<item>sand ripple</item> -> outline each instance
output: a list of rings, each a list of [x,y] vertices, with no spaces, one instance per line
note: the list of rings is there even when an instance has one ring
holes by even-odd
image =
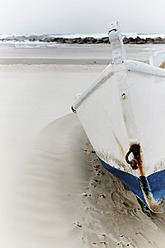
[[[12,199],[14,206],[11,211],[13,240],[17,247],[72,247],[76,247],[79,243],[77,231],[78,227],[75,223],[81,220],[81,209],[83,188],[87,187],[91,173],[91,167],[84,150],[87,138],[76,116],[71,114],[52,123],[45,128],[40,134],[29,159],[17,179],[17,183],[14,187],[14,198]],[[76,232],[76,236],[72,234]]]
[[[8,245],[4,248],[46,248],[52,248],[56,247],[63,248],[77,248],[106,247],[115,248],[132,247],[164,248],[165,240],[165,214],[153,214],[138,202],[134,194],[117,179],[102,167],[87,138],[75,114],[70,114],[48,125],[40,134],[25,164],[22,164],[22,168],[17,175],[11,189],[12,195],[8,201],[10,204],[6,211],[8,214],[8,222],[4,227],[6,231],[5,241]]]

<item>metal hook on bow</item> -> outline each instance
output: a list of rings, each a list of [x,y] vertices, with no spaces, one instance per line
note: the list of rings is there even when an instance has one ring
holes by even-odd
[[[126,162],[131,165],[132,169],[136,170],[138,167],[138,165],[140,161],[139,162],[140,156],[140,146],[137,144],[133,144],[130,148],[125,157]],[[133,154],[134,158],[131,160],[129,160],[129,157],[131,153]]]

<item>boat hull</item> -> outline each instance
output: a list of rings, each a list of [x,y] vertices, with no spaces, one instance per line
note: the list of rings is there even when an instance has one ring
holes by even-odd
[[[165,193],[165,176],[164,178],[165,160],[165,71],[139,62],[126,61],[119,65],[109,65],[90,87],[82,93],[71,108],[76,112],[93,147],[103,166],[122,181],[129,188],[154,212],[162,212],[165,207],[164,201]]]
[[[115,168],[107,163],[100,159],[100,161],[104,168],[106,169],[112,174],[124,183],[140,200],[149,208],[153,207],[152,211],[157,212],[161,212],[164,210],[165,204],[165,179],[164,181],[165,175],[165,170],[164,170],[154,173],[146,178],[147,182],[148,182],[148,186],[150,190],[150,194],[152,195],[152,199],[151,197],[150,200],[152,204],[148,204],[144,196],[143,190],[142,188],[141,181],[139,178],[128,173]]]

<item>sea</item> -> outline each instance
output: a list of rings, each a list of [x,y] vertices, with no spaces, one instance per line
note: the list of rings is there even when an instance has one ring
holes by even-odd
[[[47,39],[60,38],[76,38],[81,37],[79,38],[92,37],[97,38],[108,37],[108,34],[106,33],[83,34],[76,33],[78,34],[0,34],[0,48],[7,48],[11,47],[20,48],[38,48],[62,46],[69,46],[69,44],[64,43],[50,42],[46,41]],[[141,38],[154,38],[158,37],[165,38],[165,34],[139,33],[124,33],[123,32],[122,37],[130,37],[135,38],[138,36]],[[85,44],[81,44],[80,46],[84,45]],[[104,44],[98,44],[101,45],[106,45]]]

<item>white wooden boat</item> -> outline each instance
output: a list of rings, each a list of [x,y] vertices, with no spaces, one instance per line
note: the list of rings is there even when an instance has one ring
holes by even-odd
[[[89,139],[101,162],[104,167],[118,178],[129,188],[133,191],[140,200],[154,212],[162,212],[165,207],[165,70],[141,62],[125,60],[124,50],[118,24],[112,22],[109,34],[110,41],[112,47],[113,63],[108,65],[102,73],[98,77],[95,82],[88,87],[75,101],[72,107],[72,111],[76,112]]]

